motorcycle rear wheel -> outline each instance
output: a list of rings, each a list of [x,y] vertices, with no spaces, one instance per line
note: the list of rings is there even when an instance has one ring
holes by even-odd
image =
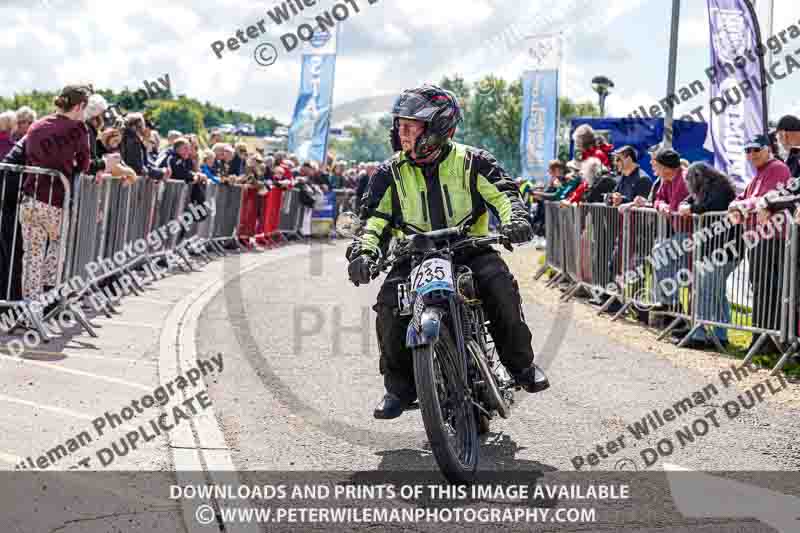
[[[473,483],[476,477],[479,458],[478,426],[474,407],[463,391],[458,352],[448,327],[443,322],[438,341],[430,345],[415,348],[413,352],[416,387],[423,421],[433,454],[445,478],[451,483],[462,484]]]

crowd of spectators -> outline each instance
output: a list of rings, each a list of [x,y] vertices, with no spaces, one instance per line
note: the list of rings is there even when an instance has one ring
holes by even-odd
[[[378,163],[337,160],[330,154],[325,161],[301,161],[293,154],[283,151],[269,152],[243,142],[229,143],[218,129],[210,132],[206,141],[196,134],[168,131],[166,142],[162,141],[157,126],[140,113],[123,114],[117,106],[111,105],[89,85],[71,85],[64,88],[54,101],[55,113],[40,118],[28,107],[0,113],[0,163],[32,166],[59,171],[73,189],[80,174],[94,175],[99,182],[110,177],[118,177],[128,184],[141,180],[179,180],[190,184],[190,203],[204,203],[207,183],[222,186],[241,186],[263,195],[273,188],[302,190],[307,210],[325,193],[337,189],[364,190]],[[61,233],[65,196],[65,189],[60,178],[39,174],[22,174],[0,169],[0,300],[28,301],[55,286],[62,239]],[[265,202],[257,202],[260,210]]]
[[[690,215],[714,212],[726,213],[732,229],[717,240],[719,249],[726,243],[742,241],[742,231],[771,223],[775,214],[788,209],[800,224],[800,180],[791,180],[800,177],[800,119],[791,115],[780,119],[772,136],[777,142],[771,142],[770,136],[761,135],[749,140],[744,149],[747,160],[756,175],[738,194],[730,178],[704,162],[691,163],[675,150],[660,144],[648,149],[654,176],[650,176],[638,165],[639,153],[631,146],[614,147],[587,125],[580,126],[574,131],[575,159],[566,163],[555,159],[548,166],[549,182],[542,188],[520,181],[521,190],[529,205],[538,248],[545,248],[546,212],[543,201],[557,201],[562,208],[588,203],[618,207],[623,211],[632,208],[651,208],[668,220],[666,233],[657,239],[651,252],[652,256],[670,256],[694,231]],[[740,255],[729,247],[725,248],[728,260],[711,271],[701,273],[693,292],[700,319],[725,323],[731,321],[731,306],[727,296],[726,280],[744,258],[748,260],[747,274],[751,292],[752,326],[769,330],[780,330],[778,308],[785,250],[781,230],[766,234]],[[673,311],[682,305],[679,291],[668,291],[664,280],[675,278],[679,268],[690,264],[690,257],[671,258],[653,268],[654,305],[650,310],[653,315]],[[607,270],[616,271],[621,242],[612,237],[607,244],[613,249],[598,251],[595,241],[588,246],[593,255],[603,254],[611,259]],[[707,348],[713,344],[703,328],[698,328],[689,340],[688,347]],[[723,347],[728,344],[727,330],[717,326],[713,331]],[[597,276],[599,268],[594,263],[584,271],[584,276]],[[772,353],[779,349],[769,340],[759,351]],[[689,329],[679,328],[673,333],[679,338],[687,334]],[[592,222],[588,214],[583,226],[588,228]],[[708,255],[714,250],[708,245],[702,255]],[[601,228],[596,228],[595,236],[602,234]]]

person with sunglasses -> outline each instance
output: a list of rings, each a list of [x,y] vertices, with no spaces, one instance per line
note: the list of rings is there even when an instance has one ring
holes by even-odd
[[[775,312],[776,307],[780,300],[780,281],[783,265],[784,244],[777,230],[774,235],[761,236],[755,245],[748,250],[749,276],[753,291],[753,316],[752,325],[758,328],[779,329],[779,313]],[[773,156],[770,147],[770,139],[765,135],[758,135],[745,145],[746,156],[756,173],[745,189],[730,205],[728,211],[730,220],[735,224],[746,223],[747,229],[755,229],[755,217],[748,216],[755,213],[762,198],[769,193],[783,187],[791,178],[791,172],[786,164]],[[776,346],[762,347],[761,353],[773,352]]]

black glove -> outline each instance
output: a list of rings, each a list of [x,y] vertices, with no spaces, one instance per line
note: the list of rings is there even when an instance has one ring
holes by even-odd
[[[348,273],[350,281],[357,287],[361,284],[367,284],[371,281],[372,277],[371,267],[374,265],[374,259],[367,253],[362,253],[350,261],[348,268]]]
[[[510,241],[515,244],[519,244],[529,242],[533,237],[533,231],[531,225],[527,220],[520,218],[515,218],[501,228],[501,234],[509,238]]]

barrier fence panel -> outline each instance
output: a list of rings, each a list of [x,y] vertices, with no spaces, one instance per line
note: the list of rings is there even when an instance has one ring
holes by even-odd
[[[282,198],[278,229],[282,236],[300,238],[300,233],[306,211],[300,199],[300,193],[295,190],[285,191]]]
[[[557,274],[547,282],[549,286],[557,282],[564,276],[564,262],[563,245],[561,237],[561,219],[559,213],[559,202],[549,201],[544,201],[545,217],[545,236],[546,240],[545,249],[545,262],[543,266],[537,273],[535,277],[537,279],[541,277],[548,269],[551,269]]]
[[[591,291],[594,296],[605,295],[607,299],[600,308],[599,313],[606,311],[612,304],[621,299],[620,291],[615,288],[615,279],[622,271],[621,231],[622,232],[621,214],[618,209],[602,204],[585,204],[581,206],[584,226],[581,237],[582,283]]]
[[[789,347],[778,362],[772,371],[773,376],[779,372],[791,356],[800,354],[800,264],[800,227],[793,218],[790,224],[789,245],[787,256],[788,278],[788,290],[783,294],[788,294],[786,306],[786,334]],[[786,216],[790,216],[790,213],[786,212]]]
[[[216,203],[217,215],[215,218],[212,232],[213,240],[218,242],[233,241],[237,238],[237,232],[239,221],[242,202],[242,190],[241,186],[235,185],[221,185],[216,188]]]
[[[44,291],[46,287],[59,288],[66,272],[67,249],[70,232],[71,184],[59,171],[0,163],[0,259],[3,266],[0,277],[0,307],[7,310],[2,318],[3,328],[10,332],[27,319],[29,325],[36,329],[43,340],[50,340],[42,321],[44,307],[57,302],[62,298],[53,290]]]
[[[277,243],[283,235],[278,231],[280,219],[282,198],[284,191],[277,187],[272,187],[264,198],[264,207],[262,212],[261,227],[261,232],[260,236],[264,244],[272,245]]]
[[[691,328],[692,322],[693,288],[693,244],[690,239],[696,225],[697,215],[682,216],[676,213],[664,214],[658,213],[658,239],[651,252],[653,263],[654,290],[653,299],[657,304],[649,311],[656,316],[672,317],[674,319],[659,336],[659,340],[670,334],[681,322]],[[681,344],[688,342],[690,336],[686,335],[682,340]]]
[[[559,209],[561,233],[563,245],[564,267],[567,274],[574,285],[566,292],[565,296],[568,297],[574,293],[580,286],[580,225],[578,219],[579,211],[577,205],[570,205]]]
[[[614,286],[620,290],[624,305],[614,318],[616,320],[632,307],[638,310],[646,310],[656,305],[654,286],[654,268],[651,254],[658,240],[658,223],[657,214],[654,210],[645,208],[630,208],[623,210],[623,219],[621,239],[622,255],[622,269],[617,275]]]
[[[205,191],[206,203],[212,207],[207,217],[198,223],[193,225],[192,236],[196,236],[201,242],[202,247],[214,252],[220,256],[225,256],[226,254],[224,249],[217,241],[213,240],[213,231],[215,224],[218,210],[217,199],[219,187],[225,187],[210,182],[205,185]]]
[[[789,324],[794,314],[791,296],[796,289],[796,266],[792,254],[792,227],[787,214],[776,214],[765,224],[759,224],[753,214],[742,224],[730,224],[727,213],[705,213],[701,218],[700,229],[693,237],[699,248],[695,278],[696,293],[694,334],[704,337],[710,336],[715,343],[727,342],[727,330],[732,329],[751,332],[754,340],[745,359],[745,363],[750,361],[766,342],[773,341],[779,349],[786,342],[791,342],[797,324]],[[784,356],[780,366],[786,361]]]
[[[256,227],[258,216],[258,204],[261,200],[261,196],[259,196],[257,188],[246,185],[242,185],[242,191],[241,210],[239,219],[238,234],[240,241],[250,247],[249,239],[256,235]]]

